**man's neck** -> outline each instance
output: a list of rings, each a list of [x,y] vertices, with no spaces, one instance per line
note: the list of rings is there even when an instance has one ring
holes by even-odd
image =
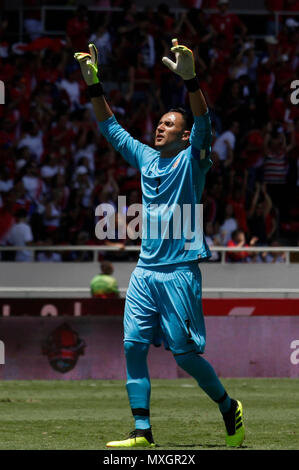
[[[176,151],[177,152],[172,151],[166,152],[168,151],[163,151],[165,152],[160,152],[160,158],[173,158],[180,152]]]
[[[179,153],[188,147],[188,145],[187,145],[180,148],[168,150],[161,150],[160,153],[160,158],[172,158],[176,157]]]

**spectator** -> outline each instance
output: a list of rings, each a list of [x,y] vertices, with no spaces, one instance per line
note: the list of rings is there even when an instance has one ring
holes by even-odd
[[[295,79],[298,66],[298,22],[296,16],[283,18],[278,30],[268,30],[265,38],[254,41],[245,35],[245,29],[228,8],[228,0],[183,0],[188,10],[175,20],[167,5],[161,4],[156,12],[152,6],[139,13],[134,2],[121,3],[125,11],[94,16],[94,36],[90,36],[87,7],[79,6],[73,18],[68,21],[65,45],[62,39],[40,38],[27,44],[12,44],[13,32],[8,37],[8,23],[5,17],[1,25],[0,78],[6,85],[6,106],[0,108],[0,230],[2,239],[14,222],[14,214],[20,209],[26,210],[35,242],[44,242],[46,213],[52,214],[49,204],[58,192],[57,203],[60,215],[58,227],[51,232],[57,242],[76,245],[80,239],[87,244],[94,242],[94,209],[107,201],[115,207],[118,196],[132,193],[134,202],[141,188],[137,171],[126,164],[99,135],[83,81],[73,60],[74,50],[87,50],[87,39],[98,43],[102,77],[111,96],[113,111],[121,123],[133,136],[152,146],[150,137],[158,115],[170,108],[184,105],[186,94],[184,82],[171,74],[161,65],[160,57],[168,54],[174,29],[180,41],[194,50],[196,70],[209,106],[215,135],[212,156],[214,164],[207,176],[207,184],[203,199],[205,220],[212,223],[213,232],[222,225],[224,244],[234,228],[243,229],[248,240],[251,233],[258,233],[259,243],[281,236],[290,244],[297,243],[298,223],[298,141],[299,109],[290,102],[290,82]],[[281,6],[280,0],[268,0],[269,15],[264,18],[269,24]],[[262,216],[266,203],[262,189],[264,181],[273,205],[267,216]],[[217,7],[219,12],[210,19],[204,9]],[[294,11],[296,0],[286,0],[283,7]],[[257,203],[253,201],[257,181],[261,186]],[[252,34],[259,35],[260,31],[251,23]],[[235,122],[234,129],[227,129],[227,124]],[[26,0],[29,6],[36,4],[35,0]],[[128,260],[128,251],[119,254]]]
[[[232,232],[231,238],[226,245],[229,247],[245,247],[243,248],[250,247],[255,245],[257,241],[256,236],[250,239],[249,246],[246,242],[245,231],[238,229]],[[227,252],[227,261],[232,262],[248,262],[250,258],[251,254],[245,250],[243,251]]]
[[[236,178],[237,175],[235,170],[231,170],[229,174],[229,179],[228,196],[225,203],[231,204],[233,208],[235,218],[238,224],[238,228],[242,230],[246,233],[248,232],[247,218],[246,201],[247,184],[248,176],[248,172],[246,171],[243,172],[243,179]]]
[[[264,260],[267,263],[285,263],[286,261],[286,256],[285,252],[275,251],[271,252],[270,250],[270,252],[266,252],[263,254]],[[271,247],[275,247],[276,248],[280,246],[281,246],[278,240],[273,240],[270,244]]]
[[[76,70],[72,70],[67,74],[66,78],[62,79],[60,83],[60,88],[65,91],[68,97],[70,105],[71,111],[73,111],[80,108],[81,107],[80,100],[80,89],[76,74]]]
[[[268,9],[270,14],[267,19],[267,34],[270,35],[275,35],[276,33],[276,22],[275,13],[278,12],[283,11],[284,9],[285,0],[264,0],[264,2],[266,9]]]
[[[132,100],[132,104],[136,106],[140,105],[143,102],[151,88],[151,80],[150,73],[144,62],[144,58],[143,53],[139,52],[136,59],[136,63],[129,68],[129,88],[127,93],[125,97],[128,102]]]
[[[114,270],[112,264],[107,261],[103,261],[100,265],[101,269],[101,273],[95,276],[91,281],[90,285],[91,293],[92,297],[99,298],[119,298],[119,291],[116,279],[112,275]]]
[[[45,205],[45,209],[43,215],[43,222],[45,234],[48,236],[50,236],[57,231],[60,226],[62,214],[61,209],[59,204],[61,199],[61,195],[59,191],[55,190],[52,197]]]
[[[74,15],[74,17],[67,21],[66,32],[74,52],[77,51],[86,50],[88,45],[89,26],[88,17],[88,8],[84,5],[79,5]]]
[[[272,207],[272,202],[267,190],[265,182],[261,187],[260,183],[256,183],[256,190],[252,199],[250,207],[248,213],[248,222],[249,232],[251,237],[255,236],[258,240],[260,245],[265,246],[268,241],[266,221]],[[263,197],[261,200],[261,191]]]
[[[153,36],[149,32],[149,23],[146,15],[142,13],[143,14],[139,14],[137,18],[139,31],[139,49],[142,55],[144,65],[150,70],[153,68],[156,62],[156,56],[154,40]]]
[[[48,189],[51,184],[52,179],[57,175],[58,171],[58,169],[56,157],[54,153],[50,153],[50,154],[46,156],[44,163],[41,168],[40,170],[40,174],[42,178],[46,183],[48,187]]]
[[[27,195],[31,200],[33,202],[38,204],[41,203],[46,192],[46,188],[45,184],[40,177],[37,165],[33,160],[26,166],[25,173],[22,179],[23,184]]]
[[[229,5],[229,0],[218,0],[217,6],[219,13],[213,15],[211,19],[211,23],[214,30],[216,34],[223,34],[230,49],[233,45],[234,39],[237,32],[242,36],[246,36],[247,29],[245,25],[241,21],[238,16],[228,11]]]
[[[23,209],[19,209],[15,215],[15,222],[7,234],[6,238],[8,245],[17,246],[22,246],[31,245],[33,241],[33,236],[32,232],[31,227],[27,222],[27,212]],[[33,252],[26,250],[20,250],[16,252],[15,261],[24,262],[33,261]]]
[[[204,231],[207,244],[208,244],[209,248],[219,246],[221,245],[219,235],[215,233],[215,229],[212,222],[206,222],[205,227],[205,231]],[[211,251],[211,256],[210,260],[215,262],[220,260],[220,253],[216,251],[212,250],[214,251]]]
[[[248,169],[248,189],[253,190],[255,186],[255,181],[261,182],[263,179],[264,148],[264,130],[258,129],[256,125],[243,138],[244,147],[240,155],[240,160],[239,162],[242,167]]]
[[[237,221],[236,220],[233,215],[234,213],[233,207],[230,203],[225,206],[225,211],[224,220],[221,226],[220,227],[220,236],[221,244],[225,246],[226,246],[228,242],[231,238],[232,232],[234,232],[238,227]]]
[[[10,177],[8,170],[6,167],[2,167],[4,168],[0,168],[0,194],[3,192],[7,192],[11,190],[13,186],[13,179],[11,178]]]
[[[93,255],[94,254],[90,251],[85,251],[82,250],[78,251],[72,251],[70,257],[69,261],[84,262],[88,262],[92,261]],[[79,231],[81,232],[77,233],[75,244],[79,246],[86,245],[88,245],[90,241],[90,238],[88,233],[84,231]]]
[[[43,141],[43,135],[42,131],[38,127],[36,121],[30,121],[24,126],[25,134],[23,138],[19,141],[18,146],[19,150],[23,147],[28,147],[32,157],[34,158],[37,163],[40,163],[41,161],[44,150]]]
[[[284,217],[285,211],[287,207],[287,199],[288,189],[286,185],[288,169],[288,154],[295,146],[295,131],[292,132],[291,142],[287,144],[285,135],[283,129],[280,125],[274,125],[269,123],[267,135],[265,135],[264,144],[265,157],[264,162],[264,181],[267,185],[267,190],[274,204],[279,210],[280,217]]]
[[[89,43],[93,43],[97,47],[99,56],[98,62],[101,68],[107,66],[112,52],[112,41],[110,33],[108,29],[107,20],[108,19],[104,19],[98,24],[96,32],[89,37]]]
[[[39,0],[24,0],[24,6],[30,9],[25,9],[23,13],[24,17],[24,25],[26,33],[28,34],[31,40],[33,40],[42,36],[43,32],[41,17],[40,4]],[[29,7],[33,7],[32,11]]]
[[[62,258],[61,259],[61,254],[53,250],[45,250],[37,253],[37,261],[40,262],[61,262]],[[45,246],[49,246],[53,245],[53,241],[51,238],[47,238],[43,243]]]
[[[216,140],[212,146],[213,152],[217,153],[219,160],[223,162],[224,166],[227,167],[231,166],[232,162],[233,162],[234,150],[236,142],[236,137],[239,131],[239,125],[237,121],[233,121],[227,131],[223,132]]]

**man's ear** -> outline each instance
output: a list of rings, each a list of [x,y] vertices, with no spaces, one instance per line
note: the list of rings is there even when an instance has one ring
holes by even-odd
[[[182,140],[184,141],[188,141],[190,137],[191,132],[189,131],[191,130],[184,130],[182,136]]]

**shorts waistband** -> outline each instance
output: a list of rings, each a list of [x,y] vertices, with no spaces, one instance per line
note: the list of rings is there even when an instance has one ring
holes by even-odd
[[[193,260],[195,261],[191,261],[166,265],[152,266],[139,266],[137,265],[135,269],[140,269],[148,271],[161,272],[165,272],[170,273],[168,272],[183,271],[188,271],[196,269],[199,269],[198,262],[198,260]]]

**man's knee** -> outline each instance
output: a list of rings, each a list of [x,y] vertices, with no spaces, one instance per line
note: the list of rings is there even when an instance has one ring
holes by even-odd
[[[135,356],[139,354],[140,355],[146,355],[148,351],[149,347],[149,345],[145,343],[130,341],[125,341],[124,344],[124,348],[126,357]]]
[[[173,354],[175,359],[177,363],[181,368],[185,369],[185,367],[189,365],[191,360],[197,357],[197,354],[195,350],[192,350],[185,353],[177,354]]]

